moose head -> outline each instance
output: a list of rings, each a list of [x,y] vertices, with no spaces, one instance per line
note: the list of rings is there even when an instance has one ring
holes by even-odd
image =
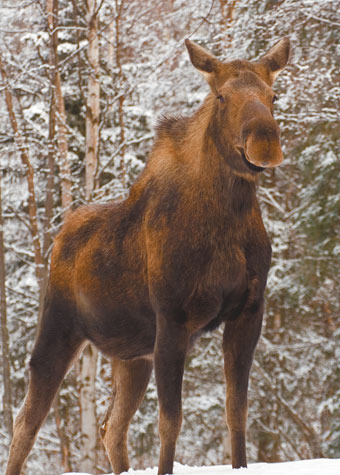
[[[277,77],[287,64],[290,54],[290,42],[288,38],[283,38],[258,61],[236,60],[228,62],[222,62],[199,45],[186,39],[186,44],[192,63],[207,81],[215,98],[214,115],[215,119],[212,134],[215,144],[222,155],[227,157],[229,165],[240,173],[255,174],[265,168],[278,166],[283,160],[283,156],[280,142],[280,130],[273,116],[273,105],[277,98],[276,94],[272,91],[272,86]],[[230,146],[238,153],[238,157],[231,153]]]

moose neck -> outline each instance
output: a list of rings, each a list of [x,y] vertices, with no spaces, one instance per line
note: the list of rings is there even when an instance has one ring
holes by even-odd
[[[201,188],[205,194],[210,195],[212,200],[219,206],[223,206],[225,210],[237,215],[242,215],[250,211],[257,202],[256,197],[256,186],[257,176],[246,169],[241,155],[233,145],[232,141],[218,123],[214,110],[213,101],[217,100],[209,95],[204,104],[191,119],[186,134],[185,147],[188,160],[192,164],[192,169],[201,184]]]

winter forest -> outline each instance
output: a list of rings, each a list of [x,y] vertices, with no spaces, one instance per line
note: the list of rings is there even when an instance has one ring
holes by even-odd
[[[0,286],[1,299],[0,420],[0,468],[4,467],[12,432],[12,422],[22,403],[28,380],[28,364],[48,278],[48,265],[53,239],[70,211],[85,203],[124,199],[144,165],[153,142],[155,124],[162,115],[191,115],[200,105],[210,89],[190,63],[183,39],[189,38],[223,59],[257,59],[283,36],[290,36],[293,52],[289,65],[276,81],[275,117],[279,123],[285,160],[280,167],[266,170],[259,179],[258,194],[264,220],[272,243],[273,255],[266,295],[265,319],[252,370],[249,390],[248,453],[249,462],[273,462],[315,458],[340,458],[340,240],[340,188],[339,135],[340,25],[339,2],[333,0],[133,0],[2,0],[0,6]],[[26,474],[57,474],[68,471],[86,471],[99,474],[111,471],[98,431],[110,399],[112,374],[111,362],[89,345],[65,380],[27,462]],[[221,331],[202,336],[187,359],[183,390],[183,427],[177,444],[176,461],[191,465],[216,465],[230,462],[230,449],[224,414],[225,399]],[[129,434],[130,458],[134,469],[157,465],[159,448],[156,387],[152,379],[143,402],[132,423]]]

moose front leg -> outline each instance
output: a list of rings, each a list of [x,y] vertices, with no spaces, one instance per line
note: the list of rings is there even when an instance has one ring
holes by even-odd
[[[176,442],[180,431],[182,420],[181,395],[183,374],[189,339],[189,333],[183,326],[166,319],[166,318],[160,315],[157,319],[157,333],[154,357],[155,371],[159,405],[159,432],[161,444],[158,472],[159,475],[172,474]]]
[[[262,311],[255,314],[242,314],[234,321],[226,323],[224,332],[223,343],[225,376],[227,387],[226,407],[227,423],[231,439],[232,455],[232,468],[247,467],[246,448],[247,397],[249,374],[252,363],[254,351],[260,334],[262,321]]]

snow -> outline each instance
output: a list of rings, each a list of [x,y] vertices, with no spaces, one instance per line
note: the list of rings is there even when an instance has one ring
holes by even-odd
[[[279,463],[265,463],[249,464],[248,468],[243,468],[236,471],[231,468],[231,465],[225,465],[205,467],[191,467],[175,463],[174,468],[174,475],[243,475],[250,475],[254,474],[259,475],[340,475],[340,459],[315,459],[313,460],[308,460]],[[130,469],[127,473],[130,475],[157,475],[157,467],[141,470],[134,470]],[[75,472],[69,472],[62,475],[71,475],[76,473]],[[76,475],[91,475],[84,473],[78,473]]]

